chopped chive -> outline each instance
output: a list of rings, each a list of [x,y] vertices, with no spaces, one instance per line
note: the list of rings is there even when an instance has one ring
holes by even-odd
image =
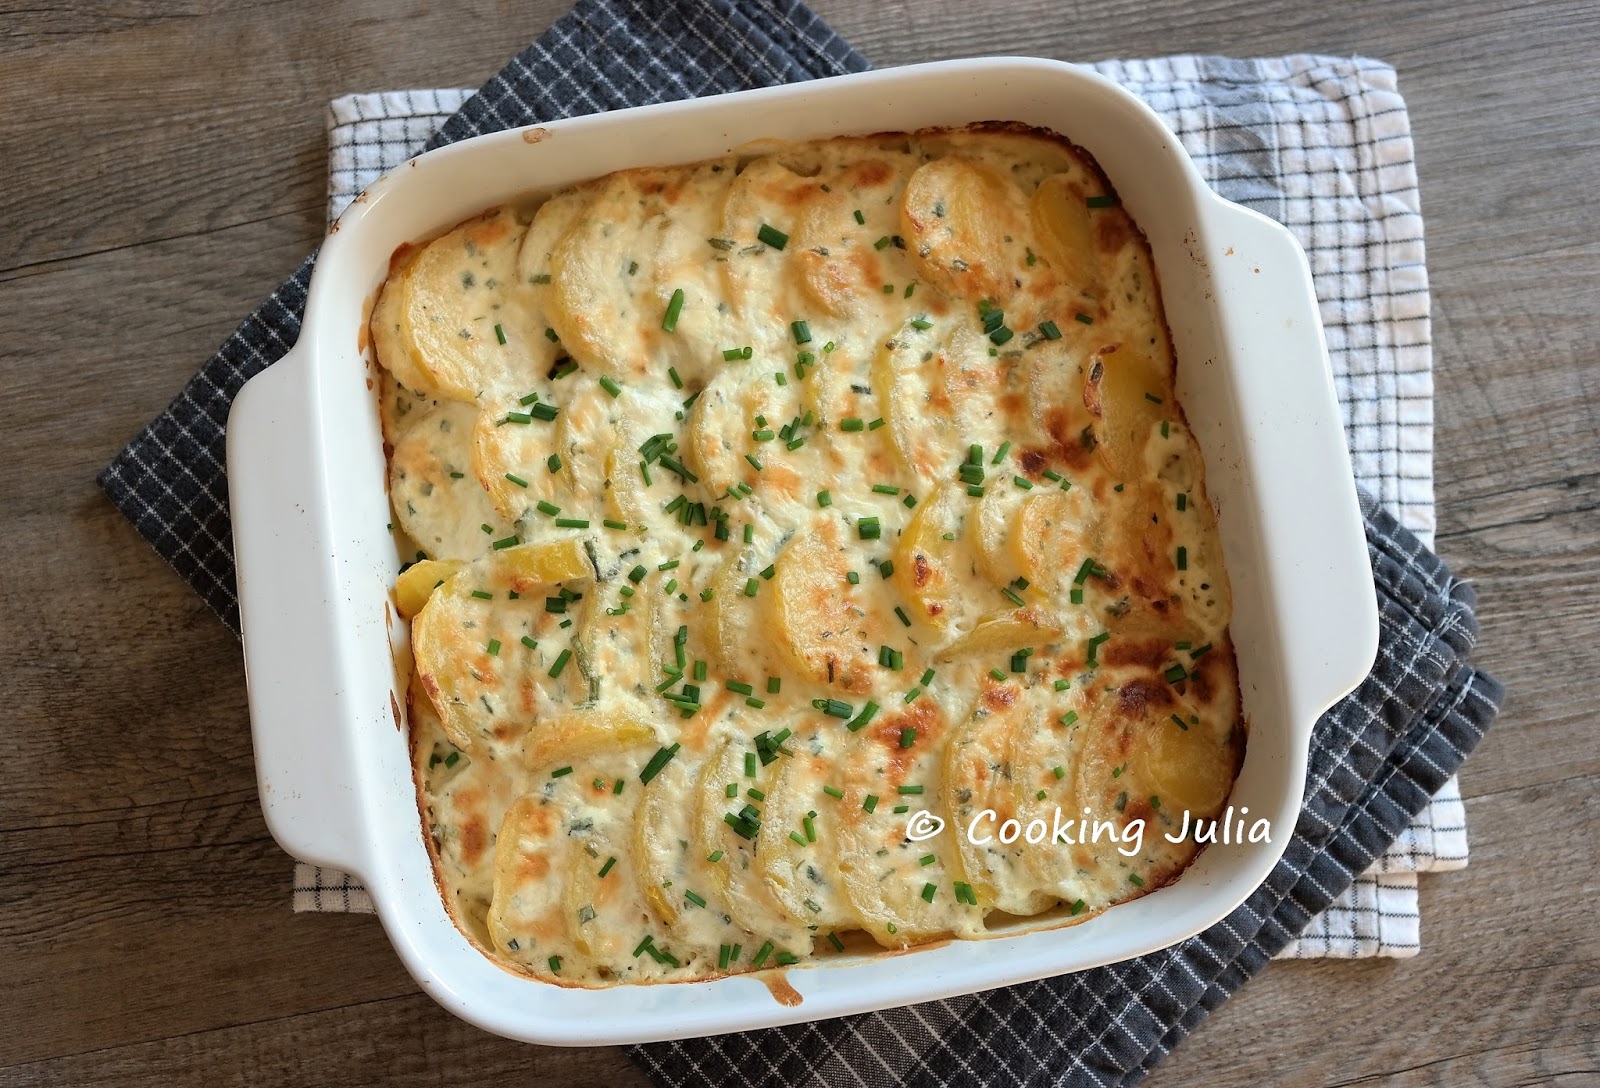
[[[526,488],[529,486],[528,481],[516,475],[509,473],[505,473],[505,479],[519,487]]]
[[[1034,483],[1019,475],[1013,477],[1013,484],[1019,488],[1026,490],[1030,490],[1034,487]]]
[[[1086,205],[1091,208],[1106,208],[1115,206],[1118,202],[1118,198],[1114,195],[1095,195],[1089,196],[1086,200]]]
[[[1088,640],[1087,659],[1087,664],[1094,666],[1097,662],[1097,653],[1099,646],[1110,638],[1109,632],[1102,632]]]
[[[894,610],[896,615],[900,620],[904,626],[909,627],[913,625],[901,606],[896,606]]]
[[[535,506],[540,512],[553,517],[560,513],[560,508],[547,500],[540,500]]]
[[[714,851],[707,856],[707,861],[711,863],[715,863],[721,860],[725,852],[719,849]]]
[[[586,519],[562,518],[557,517],[553,523],[558,527],[565,528],[586,529],[590,527],[590,521]]]
[[[858,731],[870,723],[880,708],[878,704],[869,700],[858,715],[847,723],[847,728],[853,731]]]
[[[619,384],[608,376],[602,376],[599,380],[600,385],[612,398],[616,398],[620,395],[621,389]]]
[[[1060,339],[1062,335],[1059,328],[1053,320],[1047,320],[1040,323],[1039,330],[1042,336],[1048,340],[1056,340]]]
[[[498,656],[501,648],[501,642],[497,639],[490,639],[486,646],[486,652],[492,656]]]
[[[604,878],[611,870],[614,867],[616,860],[615,856],[610,856],[598,872],[599,878]]]
[[[685,899],[702,908],[706,907],[706,900],[692,890],[685,889],[684,894]]]
[[[934,899],[937,889],[935,884],[931,883],[925,883],[921,893],[921,897],[925,902],[932,903]]]
[[[1176,550],[1176,569],[1180,571],[1186,571],[1188,566],[1187,559],[1187,549],[1183,546],[1179,546]]]
[[[1144,881],[1138,874],[1130,873],[1128,878],[1130,883],[1134,884],[1137,887],[1141,887],[1144,885]]]
[[[1176,500],[1176,509],[1180,512],[1185,512],[1187,504],[1187,493],[1178,493]]]
[[[900,487],[892,485],[879,483],[872,486],[871,490],[875,493],[889,495],[898,495],[902,492]]]
[[[1070,682],[1065,679],[1057,679],[1054,683],[1054,690],[1058,692],[1061,691],[1070,689]]]
[[[537,641],[526,635],[523,635],[520,640],[523,645],[529,649],[537,649]]]
[[[1212,650],[1212,644],[1208,643],[1190,652],[1190,656],[1191,660],[1196,660]]]
[[[1164,677],[1168,683],[1176,684],[1183,681],[1188,678],[1188,671],[1180,664],[1174,664],[1164,671]]]
[[[545,402],[540,402],[530,407],[530,414],[535,418],[547,422],[553,421],[557,417],[558,409],[555,405]]]
[[[888,247],[891,243],[891,238],[888,236],[883,236],[874,243],[874,248],[880,251]]]
[[[1148,392],[1147,391],[1144,395],[1146,399],[1158,405],[1164,403],[1162,398]]]
[[[1060,724],[1064,726],[1072,726],[1078,719],[1078,714],[1074,711],[1068,710],[1059,720]]]
[[[746,583],[743,592],[746,597],[755,597],[759,589],[759,584],[758,580],[754,578],[749,578]]]
[[[681,378],[674,367],[668,367],[668,375],[675,388],[681,390],[684,386]]]
[[[825,508],[831,506],[832,502],[831,493],[827,490],[823,490],[816,495],[817,502],[819,507]]]
[[[803,320],[796,320],[791,323],[791,329],[794,339],[797,344],[804,344],[810,342],[812,338],[807,321]]]
[[[924,787],[919,784],[914,785],[902,785],[897,788],[897,792],[901,795],[921,795],[924,791]]]
[[[491,546],[493,550],[501,550],[515,546],[520,543],[520,538],[514,535],[509,537],[494,541]]]
[[[915,727],[906,727],[902,729],[899,741],[899,745],[902,749],[911,748],[915,742],[917,731]]]
[[[572,655],[571,649],[563,649],[556,659],[547,674],[552,678],[558,678],[566,666]]]
[[[823,792],[836,799],[843,799],[844,794],[841,789],[830,784],[823,786]]]
[[[482,590],[473,590],[470,595],[474,598],[485,600],[493,600],[493,594]]]
[[[752,967],[756,969],[760,969],[768,957],[774,950],[774,946],[773,942],[769,940],[763,944],[752,961]]]
[[[842,719],[850,719],[854,713],[854,709],[851,704],[840,700],[830,698],[822,699],[814,699],[812,704],[815,708],[830,716]]]
[[[878,516],[859,518],[857,527],[859,537],[864,540],[879,539],[881,535],[881,526]]]
[[[519,398],[519,404],[526,406],[539,402],[539,393],[533,392]]]
[[[788,235],[763,222],[756,234],[757,240],[779,251],[784,249],[789,239]]]
[[[816,835],[813,815],[808,815],[802,820],[802,825],[807,843],[812,843],[816,842]]]
[[[680,744],[674,743],[673,745],[659,749],[640,773],[640,779],[642,783],[648,783],[674,758],[680,748]]]
[[[670,332],[674,332],[682,311],[685,299],[684,289],[679,288],[674,291],[664,315],[662,323],[662,330]]]
[[[856,209],[853,213],[856,222],[860,225],[864,225],[865,221],[863,213],[860,209]]]
[[[864,810],[869,814],[873,813],[879,801],[878,796],[869,794],[864,798],[863,805]]]
[[[862,419],[855,417],[848,417],[840,420],[840,430],[844,432],[859,432],[865,430],[865,423]]]
[[[1007,678],[1007,674],[997,667],[989,669],[989,675],[998,682],[1004,682]]]
[[[882,417],[878,417],[868,423],[867,428],[869,431],[877,429],[885,425],[885,421]]]
[[[913,327],[919,330],[926,330],[932,327],[932,322],[923,317],[919,317],[909,322]]]
[[[1077,312],[1074,317],[1078,322],[1089,325],[1094,323],[1094,317],[1082,312]]]
[[[904,704],[909,704],[915,701],[922,693],[922,688],[919,686],[915,686],[908,691],[903,700]]]

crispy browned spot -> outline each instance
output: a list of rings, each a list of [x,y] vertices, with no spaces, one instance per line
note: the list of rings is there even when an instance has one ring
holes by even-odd
[[[1043,471],[1048,462],[1046,454],[1034,449],[1024,449],[1019,455],[1019,462],[1024,472],[1031,477],[1036,477]]]
[[[1014,705],[1018,694],[1011,684],[1001,684],[989,688],[982,694],[982,701],[990,711],[1001,711]]]
[[[1108,666],[1138,666],[1154,670],[1164,665],[1167,659],[1170,643],[1163,639],[1112,639],[1101,651],[1101,657]]]
[[[1145,716],[1150,707],[1167,707],[1175,702],[1170,690],[1164,682],[1147,678],[1138,678],[1130,681],[1122,686],[1118,693],[1118,710],[1129,719],[1139,719]]]
[[[913,577],[914,585],[919,588],[924,587],[931,578],[931,568],[926,557],[918,552],[913,558]]]

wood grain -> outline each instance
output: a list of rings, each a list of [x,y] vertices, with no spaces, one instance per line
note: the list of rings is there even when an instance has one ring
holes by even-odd
[[[54,7],[3,0],[0,13],[0,162],[0,368],[9,409],[0,437],[0,548],[9,560],[0,588],[0,739],[10,770],[0,809],[0,1084],[643,1084],[620,1052],[555,1050],[506,1044],[452,1018],[416,991],[372,918],[289,914],[289,863],[267,835],[256,800],[238,645],[96,492],[93,475],[319,238],[324,192],[324,102],[343,91],[476,84],[563,11],[563,1],[440,3],[102,0]],[[1464,772],[1474,858],[1466,872],[1423,878],[1423,954],[1410,962],[1278,963],[1218,1012],[1150,1078],[1153,1086],[1600,1084],[1600,931],[1593,906],[1600,813],[1600,734],[1586,680],[1600,672],[1592,599],[1600,573],[1600,207],[1600,93],[1591,77],[1600,8],[1589,2],[1305,5],[1278,0],[1011,0],[982,7],[965,0],[817,0],[815,7],[879,66],[984,53],[1021,52],[1079,60],[1193,51],[1251,55],[1306,51],[1376,54],[1398,66],[1416,132],[1434,298],[1440,551],[1481,593],[1481,662],[1511,686],[1506,714]]]

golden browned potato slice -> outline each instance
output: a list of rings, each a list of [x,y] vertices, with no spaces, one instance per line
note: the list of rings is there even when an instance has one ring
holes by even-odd
[[[500,516],[473,472],[472,435],[477,411],[466,404],[442,403],[414,422],[390,455],[389,476],[391,502],[399,525],[431,558],[467,560],[487,553],[492,542],[512,535],[510,520]],[[490,525],[488,533],[480,527]]]
[[[1120,483],[1140,478],[1144,473],[1146,447],[1171,409],[1166,406],[1172,397],[1170,368],[1135,344],[1110,345],[1097,352],[1088,373],[1083,397],[1095,419],[1094,429],[1099,455]]]
[[[916,262],[918,280],[937,285],[951,295],[974,305],[982,299],[996,299],[1003,305],[1026,270],[1026,238],[1030,235],[1026,197],[1012,182],[987,165],[951,155],[925,164],[914,173],[907,184],[902,207],[901,232]]]
[[[1033,848],[1024,837],[1014,837],[1010,843],[1002,841],[1001,826],[1018,816],[1021,784],[1013,778],[1017,770],[1013,755],[1022,750],[1029,736],[1048,728],[1046,717],[1048,702],[1044,687],[1025,688],[1017,679],[998,684],[985,683],[969,717],[952,734],[944,755],[945,794],[954,837],[963,866],[981,907],[1024,916],[1039,912],[1055,900],[1038,886],[1037,876],[1026,863],[1026,854]]]
[[[769,770],[756,761],[755,776],[747,775],[746,755],[756,753],[753,744],[740,738],[729,738],[707,759],[696,788],[697,803],[692,850],[701,858],[721,853],[717,862],[708,865],[717,902],[724,904],[733,924],[773,942],[776,950],[799,956],[809,955],[812,941],[806,930],[790,919],[771,889],[766,885],[756,864],[757,840],[778,832],[762,821],[758,830],[740,815],[754,809],[758,814],[762,805],[747,792],[753,788],[762,793],[769,782]],[[727,786],[734,785],[736,796],[728,798]]]
[[[852,930],[862,925],[860,916],[844,893],[838,865],[836,828],[842,806],[851,803],[848,796],[837,798],[825,791],[824,786],[840,789],[838,767],[851,738],[847,731],[829,727],[790,741],[786,746],[793,754],[782,757],[771,768],[762,812],[763,828],[755,863],[762,879],[792,920],[800,925]]]
[[[866,692],[875,681],[876,651],[869,631],[886,629],[882,621],[870,618],[868,597],[846,580],[858,556],[844,539],[844,531],[836,518],[817,518],[806,531],[793,538],[775,560],[772,582],[761,591],[762,607],[768,619],[767,636],[788,673],[797,673],[815,684],[834,686],[847,692]]]
[[[434,591],[464,566],[465,562],[461,560],[424,560],[412,564],[398,575],[395,588],[397,605],[401,616],[409,620],[422,610]]]
[[[1049,622],[1040,609],[1024,607],[999,612],[980,621],[966,634],[936,654],[936,660],[948,660],[968,656],[1001,657],[1025,648],[1036,648],[1057,641],[1063,633],[1062,628]]]
[[[1030,203],[1031,220],[1042,254],[1069,286],[1092,293],[1101,286],[1101,271],[1087,199],[1085,180],[1061,173],[1045,179],[1034,193]]]
[[[487,395],[521,394],[548,372],[557,348],[544,334],[536,306],[528,305],[528,286],[517,273],[517,257],[526,229],[511,210],[500,209],[466,223],[424,247],[404,271],[397,332],[384,325],[378,345],[380,361],[409,349],[421,377],[420,388],[453,400],[472,403]]]
[[[840,772],[845,801],[838,809],[838,855],[845,893],[862,920],[863,927],[881,946],[899,947],[947,935],[970,937],[981,934],[983,909],[958,899],[959,888],[970,888],[950,829],[925,841],[911,841],[905,836],[913,814],[893,811],[901,804],[942,816],[950,810],[942,770],[942,752],[949,726],[934,700],[926,696],[892,714],[881,714],[856,734]],[[915,729],[910,748],[902,745],[908,729]]]

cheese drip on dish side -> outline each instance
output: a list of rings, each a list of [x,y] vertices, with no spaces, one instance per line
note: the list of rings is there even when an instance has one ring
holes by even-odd
[[[701,164],[622,171],[528,204],[497,208],[399,256],[372,312],[398,539],[406,556],[395,599],[412,626],[411,738],[422,813],[441,889],[458,924],[497,962],[554,983],[589,986],[705,979],[879,946],[890,949],[1081,919],[1177,879],[1199,848],[1163,836],[1224,806],[1244,750],[1227,581],[1200,453],[1173,393],[1174,364],[1147,243],[1087,156],[1048,132],[984,128],[753,146]],[[1004,821],[1051,826],[1058,815],[1126,832],[1140,820],[1140,839],[999,841]],[[906,822],[923,810],[949,821],[939,837],[911,842]]]

